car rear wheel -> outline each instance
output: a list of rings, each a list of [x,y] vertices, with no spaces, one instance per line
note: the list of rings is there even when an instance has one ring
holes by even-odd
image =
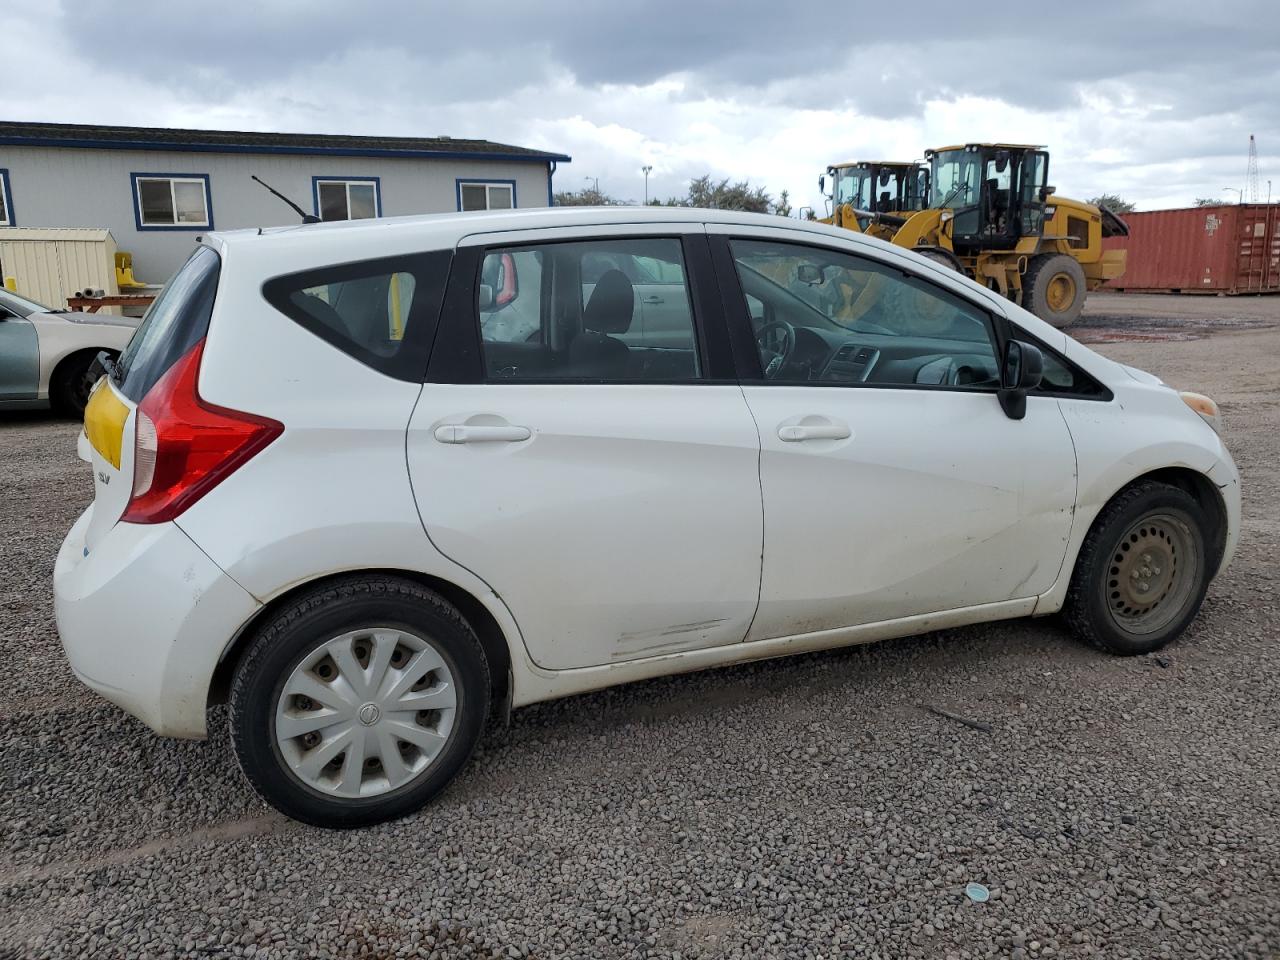
[[[366,576],[323,585],[291,602],[263,625],[235,673],[230,698],[232,742],[248,780],[268,803],[295,819],[325,827],[355,827],[404,816],[422,807],[445,787],[468,760],[480,736],[489,701],[489,672],[479,641],[460,613],[439,595],[414,582],[390,576]]]
[[[94,383],[90,376],[90,370],[96,356],[96,352],[72,355],[60,363],[51,376],[50,387],[50,403],[56,413],[67,418],[82,419]]]
[[[1184,632],[1200,608],[1211,574],[1207,548],[1207,520],[1201,507],[1185,490],[1158,482],[1141,482],[1122,492],[1105,507],[1092,526],[1080,551],[1064,610],[1068,622],[1079,637],[1103,649],[1122,655],[1144,654],[1159,649]]]

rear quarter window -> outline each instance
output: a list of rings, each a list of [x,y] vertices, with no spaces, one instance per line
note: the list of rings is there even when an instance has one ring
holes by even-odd
[[[271,305],[304,328],[365,365],[398,379],[419,383],[423,378],[453,255],[448,250],[428,253],[338,264],[273,278],[263,285],[263,294]]]
[[[217,253],[208,247],[200,246],[164,287],[148,310],[117,363],[117,385],[121,393],[135,403],[139,403],[169,368],[207,334],[220,275],[221,261]]]

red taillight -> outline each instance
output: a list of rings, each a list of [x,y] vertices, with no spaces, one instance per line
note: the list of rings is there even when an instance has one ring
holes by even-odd
[[[172,520],[280,435],[284,428],[279,421],[213,405],[201,399],[197,392],[197,380],[204,344],[201,340],[157,381],[138,407],[135,426],[134,483],[132,497],[121,519],[133,523],[158,523]]]

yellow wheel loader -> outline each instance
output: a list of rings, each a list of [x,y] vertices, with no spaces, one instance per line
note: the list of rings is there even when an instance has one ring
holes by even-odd
[[[902,221],[901,216],[926,209],[930,196],[928,167],[918,162],[888,161],[852,161],[827,167],[827,176],[831,177],[832,214],[821,222],[859,231],[890,241]],[[818,178],[820,189],[826,193],[826,176]]]
[[[953,267],[1016,302],[1056,327],[1065,327],[1080,316],[1087,292],[1124,273],[1125,250],[1102,250],[1102,238],[1129,234],[1127,225],[1108,209],[1057,196],[1047,182],[1049,154],[1037,145],[964,144],[926,151],[930,178],[930,199],[926,208],[906,215],[866,212],[864,218],[837,216],[828,221],[885,239]]]

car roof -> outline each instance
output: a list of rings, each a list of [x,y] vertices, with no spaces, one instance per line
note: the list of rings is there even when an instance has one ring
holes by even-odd
[[[716,224],[769,227],[871,242],[856,232],[808,221],[774,215],[685,207],[619,205],[598,207],[558,207],[389,217],[212,232],[202,237],[200,242],[226,250],[287,246],[314,250],[317,254],[337,245],[357,259],[361,247],[381,248],[390,244],[411,244],[419,249],[447,249],[471,235],[563,227],[659,224]]]

